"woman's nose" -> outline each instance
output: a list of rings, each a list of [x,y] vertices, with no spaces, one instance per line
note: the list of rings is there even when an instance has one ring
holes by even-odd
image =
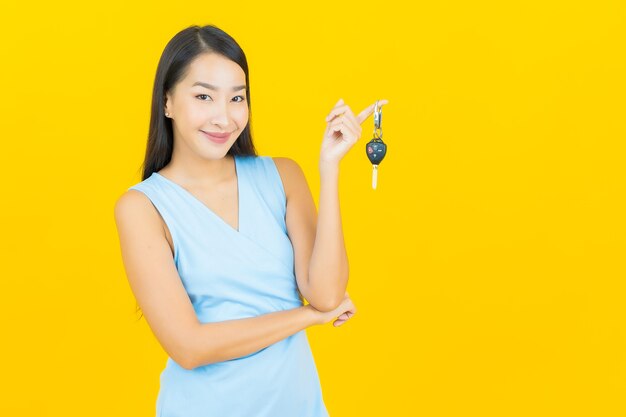
[[[228,115],[228,109],[226,104],[217,104],[214,106],[212,106],[211,123],[226,126],[228,123],[229,116]]]

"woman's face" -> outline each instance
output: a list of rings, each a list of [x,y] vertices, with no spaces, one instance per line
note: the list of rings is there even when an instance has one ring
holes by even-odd
[[[223,158],[247,125],[249,113],[245,87],[245,73],[238,64],[216,53],[203,53],[190,63],[186,76],[166,96],[165,112],[172,118],[174,137],[174,148],[184,152],[183,147],[209,159]],[[208,138],[202,131],[214,133],[231,133],[225,143],[216,143]]]

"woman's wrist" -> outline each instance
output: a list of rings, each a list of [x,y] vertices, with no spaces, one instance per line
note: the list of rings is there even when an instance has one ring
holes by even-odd
[[[331,161],[320,160],[318,166],[319,164],[319,169],[321,174],[333,174],[338,172],[339,170],[339,162]]]
[[[302,307],[307,311],[307,314],[309,314],[310,320],[311,325],[318,325],[322,324],[320,320],[320,312],[313,307],[309,304],[307,304]]]

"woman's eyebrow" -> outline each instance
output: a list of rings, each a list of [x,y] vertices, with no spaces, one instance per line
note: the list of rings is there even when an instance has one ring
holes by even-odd
[[[204,82],[198,81],[191,85],[193,86],[199,85],[211,90],[219,90],[220,88],[210,84]],[[246,88],[245,84],[240,86],[236,86],[232,88],[232,91],[238,91]]]

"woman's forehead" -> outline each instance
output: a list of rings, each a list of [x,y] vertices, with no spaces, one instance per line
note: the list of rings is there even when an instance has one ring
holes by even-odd
[[[186,79],[190,81],[190,85],[197,82],[201,82],[228,89],[235,86],[245,84],[245,74],[241,67],[236,63],[217,54],[203,54],[191,63]]]

